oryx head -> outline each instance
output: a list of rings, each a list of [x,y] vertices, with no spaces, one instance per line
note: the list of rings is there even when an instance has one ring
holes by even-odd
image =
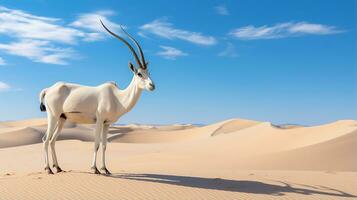
[[[129,69],[133,72],[138,85],[141,89],[145,89],[151,91],[155,90],[155,86],[153,82],[150,77],[150,74],[147,68],[148,64],[145,60],[143,52],[139,44],[131,35],[126,32],[122,26],[120,26],[122,30],[136,46],[140,54],[141,61],[139,58],[135,50],[134,49],[125,39],[109,30],[103,23],[100,19],[100,21],[105,30],[118,39],[128,46],[133,55],[137,65],[137,67],[135,67],[133,63],[129,61]]]

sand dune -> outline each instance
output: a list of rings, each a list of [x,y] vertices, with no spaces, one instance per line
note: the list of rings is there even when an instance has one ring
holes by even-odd
[[[47,120],[42,118],[38,118],[40,119],[32,119],[16,121],[12,121],[0,122],[0,125],[4,126],[15,127],[20,127],[37,126],[45,125],[47,124]]]
[[[224,123],[217,128],[211,135],[212,136],[226,133],[230,133],[247,128],[254,126],[262,122],[240,119],[232,119],[234,120],[229,120]]]
[[[356,156],[357,148],[357,130],[347,134],[324,142],[288,151],[280,152],[257,159],[268,169],[270,165],[272,169],[276,168],[276,165],[280,165],[281,168],[293,170],[296,169],[310,170],[353,171],[357,171],[357,160]]]
[[[32,144],[40,142],[43,135],[41,132],[33,128],[27,127],[26,128],[22,128],[13,130],[4,131],[0,133],[0,147],[2,148],[7,147],[11,147],[23,145]]]
[[[93,147],[93,125],[84,125],[66,124],[57,144],[57,154],[62,168],[73,171],[51,176],[42,173],[43,160],[41,139],[46,130],[46,119],[35,119],[15,122],[0,122],[0,175],[0,199],[75,199],[201,199],[356,199],[357,177],[357,121],[351,120],[339,121],[324,125],[311,127],[279,127],[267,122],[262,122],[240,119],[233,119],[205,126],[181,125],[119,125],[111,127],[108,137],[110,142],[107,152],[108,166],[114,173],[111,177],[93,175],[89,173]]]

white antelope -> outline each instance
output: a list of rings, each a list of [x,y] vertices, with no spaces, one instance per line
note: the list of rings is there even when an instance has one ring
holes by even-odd
[[[107,142],[107,135],[110,124],[115,123],[122,115],[128,112],[134,107],[140,96],[143,89],[153,91],[155,88],[154,84],[150,77],[142,50],[137,41],[122,28],[122,30],[136,46],[140,54],[141,60],[139,58],[133,47],[124,39],[111,31],[100,21],[105,30],[128,46],[133,55],[138,66],[138,69],[129,61],[129,68],[133,73],[133,77],[131,82],[127,88],[123,90],[119,89],[115,83],[109,82],[95,87],[85,86],[69,83],[59,82],[50,87],[43,90],[40,94],[40,107],[41,111],[47,111],[48,127],[46,134],[43,139],[44,147],[45,165],[45,169],[49,174],[53,174],[49,165],[48,146],[51,146],[53,165],[57,172],[63,171],[58,164],[55,149],[55,142],[66,120],[77,123],[96,124],[94,147],[94,153],[91,168],[95,174],[101,174],[96,165],[97,152],[101,142],[102,146],[102,166],[101,170],[106,174],[111,174],[106,166],[105,158],[105,154]]]

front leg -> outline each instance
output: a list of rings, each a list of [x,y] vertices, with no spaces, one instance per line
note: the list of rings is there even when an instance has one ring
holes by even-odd
[[[96,166],[97,150],[98,152],[100,141],[100,136],[103,130],[103,121],[97,120],[96,127],[94,135],[95,139],[94,140],[94,150],[92,164],[91,168],[93,172],[93,173],[97,174],[101,174],[100,173]]]
[[[105,172],[106,175],[110,175],[111,174],[109,170],[107,169],[105,159],[105,155],[107,143],[107,138],[108,130],[110,125],[108,124],[104,124],[103,130],[101,135],[102,137],[101,136],[102,148],[102,166],[101,170]]]

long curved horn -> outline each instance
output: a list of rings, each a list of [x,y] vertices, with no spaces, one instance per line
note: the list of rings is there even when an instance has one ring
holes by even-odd
[[[125,34],[134,42],[139,51],[141,57],[142,67],[144,69],[146,69],[147,65],[146,67],[146,64],[143,52],[141,47],[137,41],[128,33],[126,32],[124,28],[120,25],[120,27]]]
[[[102,20],[100,20],[101,23],[105,30],[112,35],[123,42],[123,43],[127,45],[133,54],[134,57],[139,67],[142,67],[142,64],[141,64],[139,59],[133,47],[123,38],[119,36],[111,31],[103,24]]]

